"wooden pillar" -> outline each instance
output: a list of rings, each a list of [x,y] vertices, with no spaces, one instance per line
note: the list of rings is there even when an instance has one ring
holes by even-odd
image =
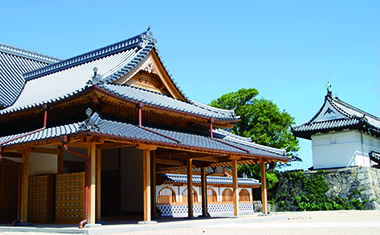
[[[192,172],[192,159],[188,158],[187,161],[187,181],[188,205],[188,218],[193,218],[193,189]]]
[[[263,160],[260,164],[261,172],[261,186],[262,200],[263,214],[268,214],[268,210],[267,193],[267,188],[266,171],[266,166],[264,161]]]
[[[88,151],[89,171],[89,176],[88,183],[89,181],[88,200],[88,217],[87,224],[95,224],[95,219],[96,219],[95,215],[96,211],[95,212],[96,204],[96,144],[92,142],[88,142]]]
[[[207,217],[207,189],[206,174],[206,170],[205,172],[206,167],[201,167],[201,185],[202,203],[202,217]]]
[[[234,216],[239,216],[239,210],[238,193],[238,178],[237,159],[232,159],[232,166],[233,184],[233,196],[234,212]]]
[[[156,197],[156,167],[155,160],[156,158],[155,151],[152,151],[151,154],[151,192],[151,204],[152,218],[157,217],[156,208],[157,204]]]
[[[20,222],[23,223],[27,223],[28,213],[28,186],[29,166],[29,152],[23,152],[22,155],[22,184],[21,189],[22,187],[21,196],[21,218]]]
[[[96,221],[101,221],[101,149],[96,149]]]
[[[143,182],[144,180],[143,187],[144,207],[144,221],[151,221],[151,192],[150,165],[150,150],[148,149],[144,149],[143,152]]]
[[[60,146],[58,147],[60,151],[59,152],[59,153],[57,157],[58,164],[57,167],[57,172],[58,174],[62,174],[63,173],[64,161],[64,151],[63,146]]]
[[[136,148],[144,150],[143,151],[143,204],[144,222],[146,222],[150,223],[151,219],[152,208],[151,201],[151,153],[152,150],[156,150],[157,146],[145,145],[136,145]]]

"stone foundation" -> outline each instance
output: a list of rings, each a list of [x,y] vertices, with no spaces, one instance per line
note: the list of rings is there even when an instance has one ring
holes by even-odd
[[[353,191],[356,190],[351,198],[354,199],[360,199],[361,202],[368,201],[362,205],[364,210],[380,210],[380,189],[379,185],[380,181],[380,169],[369,167],[348,167],[350,168],[328,169],[324,170],[325,174],[324,173],[325,180],[328,184],[329,189],[326,193],[327,197],[332,200],[336,199],[337,196],[348,201]],[[304,194],[302,182],[292,181],[286,178],[280,176],[280,180],[278,186],[276,194],[276,199],[285,194],[289,195],[285,199],[281,199],[286,203],[285,207],[279,205],[280,201],[276,201],[275,205],[272,206],[273,211],[280,210],[284,210],[293,211],[297,209],[292,202],[295,198]],[[308,171],[304,173],[305,177],[309,177],[313,174],[317,174],[317,171]]]
[[[355,190],[359,190],[360,194],[352,196],[355,198],[360,198],[362,201],[367,200],[367,203],[364,204],[364,209],[369,210],[376,210],[380,209],[380,189],[379,185],[380,179],[380,169],[369,167],[352,167],[348,168],[333,169],[325,170],[326,173],[325,178],[329,186],[329,190],[326,194],[327,197],[332,199],[338,196],[344,199],[349,198],[350,194]],[[310,171],[305,173],[305,175],[314,173],[317,171]]]

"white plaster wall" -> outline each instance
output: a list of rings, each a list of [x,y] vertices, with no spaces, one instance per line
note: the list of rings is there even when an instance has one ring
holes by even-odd
[[[325,134],[312,135],[312,143],[313,163],[314,169],[359,166],[370,166],[369,153],[371,151],[380,151],[380,140],[364,133],[363,134],[358,131],[345,131],[341,132],[337,132]]]
[[[53,154],[29,153],[29,176],[36,175],[52,174],[56,174],[57,172],[57,168],[58,162],[57,155]]]
[[[158,197],[159,193],[160,190],[165,187],[169,187],[173,189],[175,191],[177,203],[188,203],[182,201],[182,192],[187,188],[186,184],[185,186],[174,186],[171,184],[162,184],[164,185],[160,185],[156,186],[156,202],[158,201]],[[217,196],[217,202],[221,202],[222,200],[222,194],[224,190],[228,188],[232,190],[234,190],[232,188],[228,187],[220,187],[210,186],[210,185],[206,188],[211,188],[216,192]],[[197,186],[196,186],[193,188],[197,191],[198,195],[198,202],[201,202],[202,200],[201,192],[201,188]],[[249,193],[251,202],[253,200],[252,195],[252,191],[250,188],[246,188]],[[240,193],[240,191],[244,188],[238,188],[238,193]]]

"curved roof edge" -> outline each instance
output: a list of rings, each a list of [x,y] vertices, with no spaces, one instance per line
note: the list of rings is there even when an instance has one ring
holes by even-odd
[[[79,65],[107,56],[133,48],[137,48],[140,49],[150,42],[156,43],[150,33],[148,28],[148,30],[141,34],[125,40],[89,52],[67,59],[55,64],[39,69],[30,72],[23,75],[26,81],[27,81],[56,72]]]
[[[7,44],[3,43],[0,43],[0,51],[6,53],[22,57],[41,62],[50,64],[55,63],[62,61],[62,59],[44,54],[25,49]]]

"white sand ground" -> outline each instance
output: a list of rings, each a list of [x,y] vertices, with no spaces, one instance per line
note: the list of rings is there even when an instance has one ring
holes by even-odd
[[[124,226],[122,232],[111,233],[115,235],[159,235],[163,234],[188,235],[198,234],[207,235],[241,235],[245,234],[264,235],[278,234],[285,235],[326,235],[330,234],[359,235],[369,235],[373,234],[380,235],[380,211],[329,211],[325,212],[298,212],[274,213],[268,217],[258,217],[258,215],[248,216],[242,216],[238,218],[228,219],[194,220],[186,221],[166,222],[160,223],[152,229],[149,225],[132,225]],[[144,230],[138,231],[127,231],[138,226],[143,226]],[[13,232],[0,232],[0,235],[10,235],[21,234]],[[45,235],[48,233],[28,233],[32,235]],[[117,227],[117,224],[112,227]]]

